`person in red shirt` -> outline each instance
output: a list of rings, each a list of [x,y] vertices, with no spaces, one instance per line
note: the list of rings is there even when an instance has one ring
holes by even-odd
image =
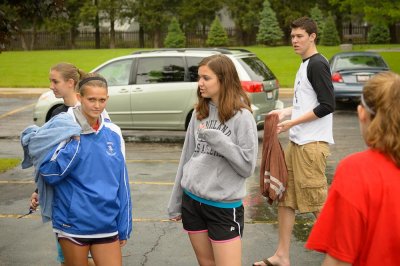
[[[362,136],[368,146],[367,150],[350,155],[340,162],[337,168],[327,200],[314,226],[306,243],[306,248],[327,253],[322,265],[360,265],[364,266],[373,265],[399,265],[400,259],[400,187],[400,76],[391,72],[385,72],[376,75],[365,84],[360,104],[357,109]]]

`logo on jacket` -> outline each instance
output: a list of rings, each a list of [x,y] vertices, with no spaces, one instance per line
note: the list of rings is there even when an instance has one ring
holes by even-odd
[[[107,147],[106,151],[108,155],[113,156],[116,154],[115,148],[114,147],[114,143],[112,142],[107,142]]]

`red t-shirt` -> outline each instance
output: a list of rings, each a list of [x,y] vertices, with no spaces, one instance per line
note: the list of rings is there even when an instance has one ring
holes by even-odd
[[[381,153],[369,149],[365,151],[348,156],[338,165],[328,197],[321,213],[314,226],[306,244],[306,248],[326,253],[335,258],[356,265],[364,266],[373,265],[400,265],[400,169],[390,160]]]

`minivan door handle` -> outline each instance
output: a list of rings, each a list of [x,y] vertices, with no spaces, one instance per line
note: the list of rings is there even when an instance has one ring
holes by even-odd
[[[127,88],[123,88],[118,91],[120,93],[129,93],[129,90]]]
[[[137,87],[133,89],[133,92],[142,92],[143,90],[139,87]]]

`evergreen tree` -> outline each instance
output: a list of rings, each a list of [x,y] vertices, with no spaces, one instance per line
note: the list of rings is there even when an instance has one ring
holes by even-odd
[[[225,30],[222,26],[220,21],[218,17],[216,16],[211,26],[206,43],[208,46],[212,46],[216,47],[220,46],[226,46],[228,43],[228,38],[227,34]]]
[[[368,34],[368,43],[371,44],[385,44],[390,42],[390,35],[389,28],[385,25],[383,23],[379,23],[372,26],[369,33]]]
[[[317,3],[310,11],[310,16],[316,23],[318,28],[317,41],[318,42],[319,42],[321,38],[320,38],[323,34],[325,19],[321,10],[319,8]]]
[[[168,48],[181,48],[185,47],[186,43],[186,38],[183,32],[180,27],[178,20],[174,17],[173,17],[168,27],[168,33],[164,41],[164,46]]]
[[[327,18],[323,28],[324,28],[323,35],[322,33],[320,44],[322,45],[331,46],[335,46],[340,44],[340,40],[338,32],[336,27],[335,22],[331,14],[329,14],[328,18]]]
[[[272,8],[269,1],[265,0],[263,4],[263,9],[260,14],[260,21],[259,30],[257,36],[257,42],[268,45],[275,45],[282,40],[283,33],[279,26],[276,16],[276,14]]]

